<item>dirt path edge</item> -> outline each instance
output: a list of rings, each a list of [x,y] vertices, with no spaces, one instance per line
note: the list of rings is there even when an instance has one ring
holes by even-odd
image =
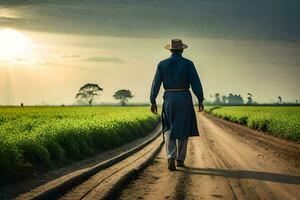
[[[124,187],[138,176],[145,168],[151,164],[154,159],[158,154],[161,150],[164,144],[164,140],[163,142],[162,140],[158,147],[154,150],[148,158],[135,168],[129,171],[121,177],[120,178],[116,184],[115,184],[111,190],[107,192],[103,199],[108,200],[113,200],[117,198],[119,194],[119,193]]]
[[[215,123],[222,128],[229,130],[230,133],[237,135],[241,138],[245,139],[253,144],[263,147],[264,149],[271,150],[278,156],[285,159],[291,163],[298,168],[300,167],[300,144],[289,141],[270,135],[267,133],[255,130],[245,126],[232,122],[222,119],[208,113],[204,113],[204,115]]]
[[[116,163],[121,161],[142,149],[146,146],[152,142],[158,137],[160,136],[162,132],[160,131],[157,133],[151,138],[146,141],[140,145],[121,154],[110,159],[100,163],[89,169],[69,178],[64,180],[58,184],[52,186],[40,191],[33,195],[30,199],[37,200],[45,200],[56,199],[63,194],[69,190],[83,182],[98,172],[115,164]],[[34,188],[30,193],[34,192]],[[21,196],[25,195],[26,197],[26,194],[21,195]],[[150,156],[153,157],[155,156]],[[146,161],[149,162],[151,161]],[[159,147],[161,146],[162,144]]]

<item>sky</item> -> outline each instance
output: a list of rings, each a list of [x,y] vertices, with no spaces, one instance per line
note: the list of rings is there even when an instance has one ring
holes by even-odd
[[[105,89],[96,102],[116,102],[112,96],[118,89],[130,89],[134,96],[132,102],[148,102],[151,84],[158,62],[170,56],[169,52],[163,48],[173,38],[181,38],[189,47],[184,53],[185,57],[191,59],[195,64],[203,85],[205,98],[209,101],[216,92],[226,95],[230,93],[241,94],[245,100],[249,91],[256,102],[276,102],[278,96],[282,96],[283,101],[291,101],[300,100],[300,33],[300,3],[296,0],[259,0],[248,1],[234,0],[200,0],[174,1],[142,0],[43,0],[0,0],[0,105],[18,105],[22,102],[26,105],[50,105],[72,104],[76,101],[75,96],[79,88],[86,83],[96,83]],[[161,94],[157,101],[161,102]]]

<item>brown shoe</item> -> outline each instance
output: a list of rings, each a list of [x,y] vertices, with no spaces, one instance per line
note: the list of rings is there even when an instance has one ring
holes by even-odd
[[[177,160],[177,167],[185,167],[184,162],[182,161]]]
[[[168,160],[168,169],[171,171],[176,171],[175,160],[176,159],[171,158],[169,159]]]

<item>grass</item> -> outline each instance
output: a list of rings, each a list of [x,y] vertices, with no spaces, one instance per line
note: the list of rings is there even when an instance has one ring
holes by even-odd
[[[82,159],[100,152],[117,147],[136,138],[144,136],[152,130],[158,122],[159,118],[149,112],[147,107],[117,107],[49,107],[0,107],[0,176],[1,182],[6,182],[10,180],[14,177],[20,176],[20,172],[25,173],[28,171],[45,170],[66,164],[76,160]]]
[[[207,107],[205,111],[223,119],[233,122],[241,124],[253,129],[259,130],[273,135],[282,138],[295,142],[299,142],[300,138],[300,107],[272,106],[226,106],[224,107]]]

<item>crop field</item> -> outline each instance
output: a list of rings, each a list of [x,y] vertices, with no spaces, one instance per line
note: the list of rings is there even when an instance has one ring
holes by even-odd
[[[206,112],[210,113],[218,117],[222,118],[226,120],[245,125],[251,128],[266,132],[273,135],[289,140],[296,142],[299,142],[300,138],[300,107],[292,107],[280,106],[282,107],[274,106],[227,106],[223,107],[207,107]]]
[[[72,161],[87,157],[96,153],[116,147],[136,138],[144,136],[154,128],[158,121],[158,117],[150,113],[146,107],[79,107],[0,107],[0,176],[1,180],[5,178],[12,177],[24,169],[47,169],[68,163]]]

